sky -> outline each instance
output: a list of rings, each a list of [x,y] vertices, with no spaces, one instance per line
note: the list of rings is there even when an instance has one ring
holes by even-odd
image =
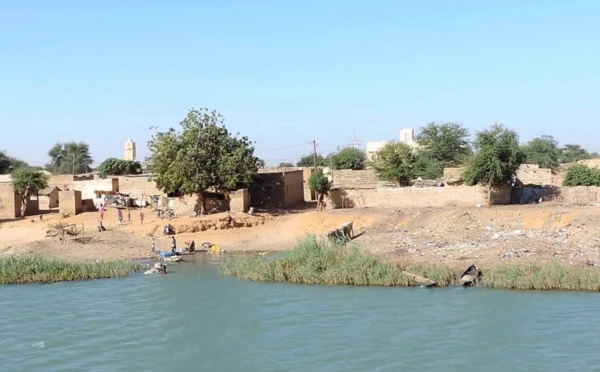
[[[146,145],[153,125],[163,131],[179,124],[190,108],[208,107],[224,114],[228,129],[256,141],[256,154],[271,165],[297,161],[301,154],[312,152],[312,140],[318,142],[318,151],[326,154],[350,143],[355,133],[361,143],[398,139],[400,128],[418,128],[428,123],[458,121],[474,132],[499,122],[519,132],[522,143],[539,135],[553,135],[561,144],[578,143],[592,151],[598,151],[600,64],[600,1],[497,1],[307,0],[294,2],[281,0],[159,1],[3,0],[0,9],[0,149],[37,166],[49,162],[47,151],[57,142],[83,141],[89,144],[96,165],[109,157],[122,157],[124,144],[129,137],[138,144],[138,159],[150,155]]]

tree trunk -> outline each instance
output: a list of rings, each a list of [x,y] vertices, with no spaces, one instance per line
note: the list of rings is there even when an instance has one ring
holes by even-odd
[[[22,195],[20,198],[21,199],[20,218],[24,218],[27,209],[27,205],[29,200],[29,196],[28,193],[25,193],[23,197]]]
[[[488,207],[491,208],[492,204],[492,183],[488,184]]]
[[[200,214],[203,215],[207,215],[206,202],[206,198],[204,194],[205,193],[200,193],[198,197],[199,197],[200,205]]]

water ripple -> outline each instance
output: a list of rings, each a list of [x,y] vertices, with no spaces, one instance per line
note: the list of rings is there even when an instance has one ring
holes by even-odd
[[[200,259],[197,263],[174,265],[168,276],[134,276],[130,278],[84,282],[0,287],[0,305],[4,311],[0,324],[4,337],[0,339],[0,371],[80,371],[164,371],[342,371],[485,370],[589,370],[600,364],[599,347],[600,315],[597,311],[597,295],[588,293],[491,291],[478,289],[378,288],[329,287],[252,283],[220,278],[213,263]]]

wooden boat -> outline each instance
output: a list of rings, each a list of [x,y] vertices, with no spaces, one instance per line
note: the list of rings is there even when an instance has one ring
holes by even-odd
[[[176,262],[178,262],[182,260],[183,258],[183,256],[174,254],[171,252],[158,252],[157,255],[158,258],[163,261]]]

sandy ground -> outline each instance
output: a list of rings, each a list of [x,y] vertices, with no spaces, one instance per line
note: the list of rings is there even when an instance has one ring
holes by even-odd
[[[241,214],[220,214],[197,218],[179,216],[171,222],[177,229],[178,246],[183,247],[185,241],[194,239],[198,248],[202,242],[211,242],[230,252],[283,250],[291,248],[296,240],[309,233],[320,235],[353,220],[355,233],[366,232],[355,240],[364,249],[390,259],[461,264],[467,265],[474,263],[481,265],[517,261],[559,261],[579,265],[600,265],[600,206],[570,207],[545,204],[541,205],[482,208],[406,209],[356,209],[332,210],[318,213],[313,210],[293,211],[278,215],[262,213],[252,216]],[[140,223],[138,210],[131,210],[131,221],[127,221],[118,227],[116,209],[109,209],[104,216],[104,223],[109,231],[96,233],[97,213],[87,213],[63,219],[57,214],[45,214],[43,222],[36,216],[21,220],[0,222],[0,254],[40,254],[78,260],[133,259],[151,257],[151,241],[155,240],[159,249],[170,250],[169,237],[162,236],[162,227],[168,223],[146,209],[144,224]],[[46,229],[59,222],[76,224],[80,228],[84,227],[85,236],[82,240],[46,238]]]

